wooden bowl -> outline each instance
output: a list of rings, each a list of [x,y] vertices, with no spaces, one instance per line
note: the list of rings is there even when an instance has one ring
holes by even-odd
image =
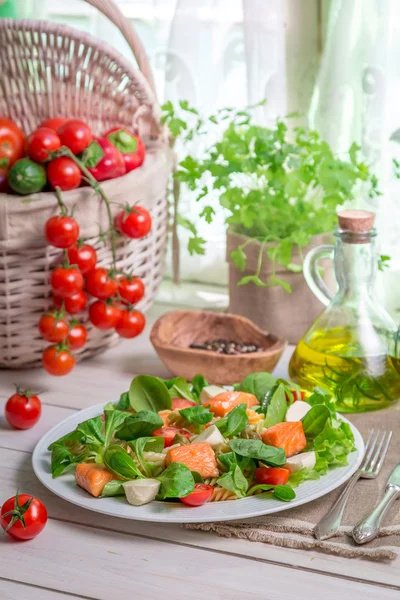
[[[203,311],[178,311],[170,311],[157,320],[150,333],[150,339],[158,355],[167,368],[176,376],[182,376],[190,382],[196,374],[203,374],[209,383],[218,384],[231,384],[239,382],[250,373],[257,372],[271,372],[274,368],[282,354],[287,344],[286,340],[261,330],[247,318],[232,314]],[[189,348],[191,343],[200,344],[212,339],[223,339],[254,343],[264,349],[258,352],[236,355],[226,355],[211,351]]]

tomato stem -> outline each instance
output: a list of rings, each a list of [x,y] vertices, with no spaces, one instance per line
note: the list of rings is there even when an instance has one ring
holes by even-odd
[[[67,215],[68,213],[68,211],[66,206],[62,199],[61,188],[58,186],[55,187],[55,192],[60,209],[61,215]]]

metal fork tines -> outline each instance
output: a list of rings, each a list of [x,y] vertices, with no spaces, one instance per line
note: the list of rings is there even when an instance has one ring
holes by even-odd
[[[359,478],[365,478],[372,479],[378,476],[384,460],[385,459],[392,435],[392,431],[378,431],[376,432],[372,429],[369,434],[365,447],[364,457],[360,466],[350,479],[345,488],[331,508],[315,527],[314,532],[315,537],[320,540],[324,540],[333,536],[339,529],[346,504],[352,490]]]

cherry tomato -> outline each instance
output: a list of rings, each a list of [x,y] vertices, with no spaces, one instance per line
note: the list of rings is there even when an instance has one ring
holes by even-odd
[[[28,390],[20,391],[17,386],[17,392],[8,399],[5,408],[5,416],[9,424],[16,429],[28,429],[34,426],[40,418],[41,412],[41,403],[39,398]]]
[[[68,121],[68,119],[64,118],[51,118],[44,120],[40,125],[40,127],[44,127],[52,129],[55,131],[57,131],[59,127]]]
[[[67,338],[71,349],[76,350],[82,348],[86,343],[88,335],[86,327],[80,323],[73,323],[71,327]]]
[[[164,447],[170,447],[173,443],[173,441],[176,435],[179,434],[189,439],[192,434],[184,429],[172,426],[168,427],[164,426],[160,428],[153,431],[152,436],[157,437],[164,437]]]
[[[121,311],[118,307],[113,304],[105,302],[101,300],[97,300],[89,306],[89,318],[91,322],[95,327],[99,329],[106,330],[114,328],[117,324],[121,316]]]
[[[69,120],[58,128],[57,132],[61,140],[62,145],[67,146],[74,154],[78,154],[84,150],[89,145],[92,140],[92,136],[91,131],[88,125],[82,121],[78,120]]]
[[[44,528],[47,522],[47,511],[45,506],[39,499],[27,494],[17,494],[17,495],[8,499],[1,507],[0,518],[0,523],[3,529],[12,537],[19,540],[29,540],[35,538]]]
[[[24,156],[24,152],[25,136],[18,126],[12,120],[0,116],[0,159],[4,158],[8,159],[8,164],[3,166],[10,168],[16,161]]]
[[[72,297],[73,296],[83,289],[84,280],[82,275],[78,269],[73,267],[56,267],[52,272],[50,278],[50,284],[55,294],[64,298]]]
[[[179,410],[187,408],[194,406],[197,406],[197,403],[193,401],[187,399],[181,398],[172,398],[172,410]]]
[[[67,338],[69,331],[69,327],[67,323],[61,318],[59,314],[55,313],[56,314],[48,314],[42,315],[39,321],[38,325],[40,334],[46,341],[54,343],[59,343],[63,341]]]
[[[116,331],[121,337],[128,338],[133,338],[139,335],[143,331],[146,322],[144,314],[136,310],[121,310],[121,316],[116,326]]]
[[[70,157],[60,157],[51,161],[48,165],[47,172],[47,176],[49,183],[53,188],[58,187],[63,191],[75,189],[81,184],[82,176],[79,168]]]
[[[118,285],[117,281],[111,278],[106,268],[98,267],[88,272],[86,278],[86,290],[93,296],[100,299],[106,299],[115,295],[118,290]]]
[[[150,213],[144,208],[140,206],[135,206],[127,210],[123,210],[116,216],[115,223],[118,230],[124,235],[133,239],[137,239],[145,237],[151,229],[152,225],[152,219]]]
[[[68,248],[74,245],[79,236],[79,225],[73,217],[67,216],[53,216],[46,221],[45,228],[45,236],[49,244],[58,248]]]
[[[40,127],[30,134],[27,140],[27,155],[33,160],[37,162],[43,162],[49,159],[49,152],[55,151],[62,145],[59,137],[53,129],[45,127]]]
[[[44,350],[42,357],[42,362],[43,366],[48,373],[55,376],[64,376],[71,372],[74,367],[76,362],[74,356],[67,350],[57,346],[50,346]]]
[[[96,251],[94,247],[88,244],[78,244],[68,248],[68,256],[70,263],[78,267],[82,274],[85,274],[95,268],[97,261],[97,255]]]
[[[290,472],[287,468],[271,467],[261,467],[255,469],[255,477],[256,481],[260,484],[271,485],[285,485],[289,478]]]
[[[294,390],[290,390],[293,395],[293,402],[300,400],[304,401],[305,397],[305,391],[301,390],[299,393],[298,391],[293,389]],[[285,395],[287,402],[290,402],[291,400],[290,396],[285,391]]]
[[[116,127],[109,130],[104,137],[108,138],[110,141],[121,153],[125,162],[126,168],[126,173],[128,173],[142,164],[145,158],[146,152],[146,148],[141,138],[126,130],[121,128]]]
[[[201,483],[196,483],[193,492],[186,496],[180,498],[181,502],[182,502],[188,506],[195,507],[201,506],[209,501],[213,495],[214,489],[212,485]]]
[[[64,308],[67,313],[73,315],[78,313],[84,310],[87,304],[87,296],[82,289],[75,294],[70,297],[64,297],[53,295],[53,301],[55,306],[59,309],[63,306],[64,301]]]
[[[137,277],[124,276],[118,280],[118,290],[121,297],[131,304],[135,304],[143,298],[145,291],[145,287],[142,280]]]

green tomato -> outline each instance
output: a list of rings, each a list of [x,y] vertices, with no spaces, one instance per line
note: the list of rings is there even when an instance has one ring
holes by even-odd
[[[22,158],[14,163],[14,164],[9,171],[8,180],[10,187],[19,194],[24,195],[40,192],[46,184],[46,170],[40,165],[28,158]]]

